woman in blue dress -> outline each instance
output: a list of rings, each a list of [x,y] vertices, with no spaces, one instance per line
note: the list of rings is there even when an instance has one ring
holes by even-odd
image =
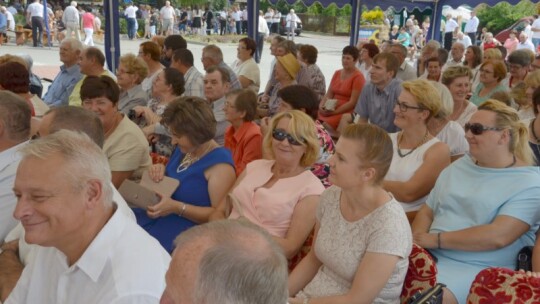
[[[174,240],[178,234],[195,225],[207,222],[210,214],[214,211],[214,207],[224,198],[234,183],[236,177],[233,159],[229,150],[218,145],[214,140],[216,129],[216,121],[211,108],[205,100],[195,97],[181,97],[169,103],[162,116],[161,123],[169,128],[172,138],[172,142],[176,147],[167,165],[157,164],[150,167],[149,174],[154,181],[159,182],[165,175],[179,180],[180,184],[171,197],[163,197],[159,203],[146,209],[134,208],[138,224],[158,240],[167,251],[172,252]]]
[[[479,106],[477,111],[465,126],[466,138],[470,146],[470,155],[466,155],[455,162],[442,172],[426,203],[419,212],[412,226],[415,243],[431,250],[438,260],[437,265],[438,270],[437,281],[446,284],[443,303],[465,303],[472,281],[481,270],[488,267],[501,267],[514,268],[516,255],[523,246],[533,246],[540,216],[540,209],[538,203],[540,196],[540,168],[533,166],[532,152],[528,144],[527,126],[520,121],[516,111],[500,102],[493,100],[489,100]]]

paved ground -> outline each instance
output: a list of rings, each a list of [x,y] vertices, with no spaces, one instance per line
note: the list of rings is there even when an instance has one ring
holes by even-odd
[[[349,38],[340,36],[324,36],[311,33],[304,33],[302,36],[294,38],[296,43],[311,44],[317,47],[319,51],[318,64],[325,76],[328,85],[335,70],[341,68],[341,49],[348,44]],[[58,72],[60,64],[58,53],[58,44],[52,47],[38,48],[32,48],[31,43],[21,46],[10,43],[0,46],[0,55],[7,54],[29,54],[34,60],[34,67],[33,72],[39,76],[53,79]],[[269,44],[265,44],[265,48],[260,66],[261,74],[261,83],[263,87],[268,82],[270,63],[272,59],[269,55]],[[126,39],[121,39],[121,54],[132,53],[137,54],[139,44],[145,40],[130,41]],[[224,59],[226,63],[231,64],[236,58],[236,44],[219,44],[224,54]],[[188,43],[188,47],[194,54],[196,67],[202,72],[202,64],[200,61],[203,45],[195,43]],[[98,43],[96,46],[103,50],[103,44]]]

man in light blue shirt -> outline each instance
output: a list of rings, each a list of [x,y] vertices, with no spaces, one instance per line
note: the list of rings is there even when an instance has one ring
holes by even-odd
[[[52,107],[66,106],[69,102],[69,97],[78,81],[82,78],[82,76],[78,62],[83,49],[83,44],[78,40],[74,38],[67,38],[61,42],[59,51],[60,55],[60,59],[64,64],[60,67],[60,71],[49,88],[43,99],[46,104]]]

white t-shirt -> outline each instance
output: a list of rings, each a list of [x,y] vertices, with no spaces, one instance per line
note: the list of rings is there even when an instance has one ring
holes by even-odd
[[[259,67],[253,58],[251,58],[241,63],[238,59],[233,63],[232,68],[234,72],[238,77],[242,76],[254,82],[247,88],[253,90],[257,95],[260,87],[260,71]]]
[[[169,6],[170,7],[165,6],[161,8],[160,13],[160,17],[163,19],[170,19],[174,18],[175,14],[175,12],[173,8]]]
[[[465,138],[465,133],[463,127],[458,123],[454,121],[449,121],[445,126],[436,136],[439,140],[445,143],[449,146],[450,150],[450,155],[453,156],[462,155],[469,151],[469,147],[468,143]]]
[[[165,275],[171,258],[157,240],[152,237],[123,213],[117,210],[93,240],[80,258],[71,267],[67,264],[66,257],[62,252],[53,247],[43,247],[39,246],[35,248],[35,259],[26,266],[15,288],[4,304],[39,303],[43,304],[72,303],[84,304],[97,303],[158,303],[165,286]]]
[[[453,32],[456,27],[458,27],[458,26],[457,22],[453,19],[450,19],[446,21],[445,29],[445,33],[452,32]]]
[[[540,17],[536,19],[535,19],[533,23],[532,24],[531,28],[535,28],[539,31],[532,31],[532,37],[530,38],[540,39]]]
[[[138,9],[138,8],[134,6],[130,6],[125,9],[125,16],[128,18],[136,18],[136,13]]]
[[[34,2],[27,7],[27,11],[30,15],[32,17],[44,17],[44,6],[38,2]]]

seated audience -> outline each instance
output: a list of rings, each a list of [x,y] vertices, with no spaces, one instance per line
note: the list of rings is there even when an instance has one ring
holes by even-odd
[[[475,91],[480,81],[480,73],[479,69],[483,59],[482,55],[482,51],[480,47],[472,45],[474,46],[468,46],[465,52],[463,65],[468,67],[471,71],[472,76],[471,83],[471,91]]]
[[[90,110],[97,114],[102,121],[105,135],[105,141],[103,150],[109,161],[109,166],[112,171],[112,181],[115,187],[119,188],[122,183],[125,179],[141,177],[142,171],[151,166],[151,160],[148,151],[148,143],[142,131],[125,115],[118,111],[117,106],[119,99],[119,87],[109,76],[87,76],[84,81],[80,91],[83,108]]]
[[[40,246],[33,248],[35,256],[31,263],[25,268],[15,288],[6,300],[5,304],[24,303],[57,303],[63,300],[75,303],[102,302],[110,303],[122,301],[131,302],[156,302],[165,286],[164,277],[170,258],[154,239],[150,237],[123,213],[117,210],[117,205],[112,199],[111,173],[105,156],[99,147],[84,134],[63,130],[56,133],[29,143],[21,151],[23,157],[19,166],[14,188],[18,200],[14,215],[24,225],[26,242]],[[55,214],[53,226],[35,227],[45,214]],[[45,198],[36,203],[36,193],[41,193]],[[111,251],[104,248],[116,248]]]
[[[204,88],[205,98],[212,108],[217,125],[214,139],[220,145],[224,145],[224,137],[225,131],[230,124],[225,117],[224,107],[226,99],[226,95],[232,87],[231,86],[231,79],[230,79],[226,69],[218,66],[211,66],[205,71],[207,72],[204,78]]]
[[[290,53],[283,56],[276,56],[277,61],[275,65],[274,76],[275,84],[273,85],[269,94],[261,96],[258,107],[258,114],[262,117],[273,117],[277,112],[281,102],[281,100],[278,95],[278,91],[281,89],[291,85],[297,84],[296,80],[297,74],[301,67],[297,59]]]
[[[526,77],[524,81],[525,86],[525,94],[524,103],[519,104],[518,114],[521,120],[526,120],[531,119],[536,116],[534,111],[533,98],[533,93],[536,89],[540,87],[540,71],[536,71],[529,73]]]
[[[148,96],[152,96],[152,85],[154,80],[157,76],[164,68],[160,61],[162,47],[154,42],[150,41],[146,41],[141,43],[139,47],[138,57],[142,58],[147,65],[148,69],[147,76],[143,79],[141,83],[142,89],[146,92]]]
[[[148,95],[142,88],[141,81],[145,79],[148,73],[148,67],[144,60],[132,54],[127,54],[120,57],[119,64],[116,74],[117,74],[117,82],[120,89],[120,99],[117,106],[119,111],[124,114],[127,115],[131,109],[137,106],[146,105],[148,99]]]
[[[252,91],[247,88],[242,90],[237,90],[227,93],[224,107],[225,117],[230,124],[225,133],[225,141],[224,146],[231,150],[236,170],[236,174],[239,175],[243,172],[247,164],[254,160],[262,159],[262,134],[259,126],[252,121],[256,118],[257,110],[257,95]]]
[[[359,50],[359,61],[358,68],[363,75],[366,82],[370,82],[370,72],[371,66],[373,62],[373,58],[380,52],[378,47],[372,43],[367,43],[362,45],[362,46]]]
[[[242,88],[250,89],[254,91],[254,93],[258,94],[260,86],[260,72],[259,67],[257,63],[254,58],[254,56],[257,50],[256,42],[252,39],[248,37],[246,37],[239,40],[237,51],[237,58],[232,65],[232,69],[237,76],[239,81]]]
[[[315,223],[315,212],[319,197],[324,188],[320,181],[306,168],[312,165],[317,158],[319,149],[313,120],[304,113],[296,110],[277,114],[272,120],[270,126],[270,130],[264,137],[263,146],[269,155],[269,159],[256,160],[247,165],[227,199],[223,199],[211,219],[218,219],[226,217],[230,219],[237,219],[243,217],[267,230],[284,250],[286,257],[291,258],[297,253],[312,231]]]
[[[69,101],[69,97],[76,83],[80,80],[82,76],[80,72],[79,59],[84,47],[82,43],[78,40],[73,38],[66,38],[60,44],[59,49],[60,61],[64,64],[60,66],[60,71],[48,88],[47,92],[43,98],[44,102],[51,107],[55,107],[68,105]]]
[[[448,119],[452,121],[455,121],[463,127],[468,121],[474,112],[476,112],[476,105],[475,105],[467,100],[467,96],[470,92],[471,70],[467,67],[459,67],[458,66],[449,68],[442,74],[441,83],[445,85],[451,93],[453,101],[453,110]]]
[[[116,81],[116,76],[108,70],[104,68],[105,62],[105,56],[101,50],[95,47],[87,47],[82,51],[79,62],[80,69],[80,73],[83,74],[82,78],[76,84],[69,98],[69,105],[76,106],[82,106],[81,93],[81,88],[84,81],[86,77],[91,76],[107,76]]]
[[[171,67],[176,69],[182,73],[184,78],[185,84],[185,93],[181,96],[190,96],[204,98],[204,77],[198,70],[194,65],[194,59],[193,55],[191,51],[187,49],[181,49],[174,52],[171,64]]]
[[[332,130],[336,130],[343,114],[346,113],[352,113],[356,106],[365,83],[365,79],[361,72],[356,67],[356,63],[359,57],[359,52],[357,48],[352,46],[346,46],[343,50],[341,63],[343,68],[336,71],[333,76],[329,87],[326,94],[321,101],[319,107],[319,120],[328,128]],[[329,99],[337,100],[335,105],[326,104]]]
[[[220,221],[197,226],[181,234],[175,241],[176,246],[166,277],[167,284],[160,303],[176,304],[187,303],[226,304],[274,304],[287,302],[287,278],[288,274],[286,261],[281,250],[265,231],[248,222],[236,221]]]
[[[403,89],[394,108],[395,117],[394,124],[402,130],[397,133],[390,134],[394,149],[394,156],[387,174],[384,178],[383,187],[393,195],[401,204],[411,222],[417,212],[425,202],[427,196],[433,187],[441,171],[450,164],[450,155],[448,146],[429,133],[427,126],[429,119],[438,114],[442,106],[440,94],[429,81],[419,79],[402,83]]]
[[[509,88],[502,83],[506,76],[506,67],[503,61],[497,60],[487,60],[482,63],[480,67],[480,82],[475,91],[473,92],[471,97],[469,101],[477,106],[478,106],[485,101],[492,98],[493,93],[500,91],[505,91]]]
[[[289,276],[290,304],[315,303],[398,303],[408,266],[408,258],[412,245],[412,237],[406,217],[398,202],[382,187],[383,179],[393,158],[392,143],[386,132],[377,126],[364,124],[347,126],[336,144],[336,155],[329,159],[331,169],[330,180],[334,185],[323,192],[320,203],[317,209],[314,247]]]
[[[297,54],[297,59],[305,68],[307,82],[306,86],[312,90],[317,96],[317,101],[319,102],[325,96],[326,92],[326,83],[324,75],[317,64],[318,50],[313,45],[303,44],[298,47]]]
[[[540,121],[539,117],[540,109],[540,86],[534,90],[532,98],[533,107],[532,108],[534,112],[535,116],[529,123],[529,145],[531,148],[534,155],[534,159],[535,165],[540,166]],[[540,257],[538,262],[538,270],[535,271],[540,271]]]
[[[153,98],[147,101],[146,106],[137,106],[133,108],[136,117],[142,117],[142,120],[135,118],[136,122],[138,120],[140,126],[144,127],[145,133],[153,137],[152,142],[154,152],[166,157],[170,156],[174,148],[171,142],[170,134],[155,134],[156,125],[160,123],[161,117],[165,109],[170,102],[180,96],[184,93],[184,79],[181,73],[177,70],[173,68],[166,68],[159,72],[153,82],[152,91]]]
[[[173,54],[176,50],[181,49],[187,49],[187,42],[182,36],[178,34],[170,35],[166,37],[161,38],[157,36],[152,37],[152,41],[160,45],[160,40],[163,39],[162,47],[162,51],[161,62],[164,67],[170,67],[171,62]]]
[[[198,224],[207,222],[210,215],[221,200],[225,197],[235,180],[235,174],[234,163],[228,148],[220,147],[214,139],[216,130],[216,121],[210,105],[204,100],[194,97],[181,97],[172,101],[166,108],[162,116],[161,123],[169,129],[176,147],[167,165],[155,164],[149,168],[150,177],[158,183],[166,176],[179,180],[180,184],[171,197],[162,197],[159,203],[150,207],[146,210],[134,208],[138,223],[151,235],[155,237],[168,252],[172,252],[174,239],[180,233]]]
[[[538,202],[540,195],[540,178],[537,167],[532,167],[533,156],[527,141],[527,126],[520,121],[516,111],[500,102],[493,100],[488,100],[480,106],[465,127],[467,140],[470,145],[470,155],[465,155],[442,172],[426,203],[419,212],[412,226],[414,243],[430,250],[437,259],[437,281],[445,284],[443,303],[465,303],[471,283],[479,271],[488,267],[499,267],[514,268],[518,251],[524,246],[533,244],[540,217]]]
[[[302,85],[293,85],[282,89],[277,93],[282,100],[278,112],[283,112],[293,110],[299,110],[309,115],[314,120],[319,144],[319,153],[318,158],[312,166],[310,167],[312,172],[319,178],[325,187],[331,186],[328,180],[329,168],[327,161],[334,153],[334,143],[330,135],[321,123],[317,118],[318,114],[319,104],[317,97],[314,92],[307,87]],[[261,129],[265,135],[268,131],[270,120],[267,118],[262,120],[261,121]]]
[[[529,50],[517,50],[510,54],[509,55],[507,61],[510,78],[508,80],[508,86],[510,89],[521,82],[523,82],[529,71],[532,62],[535,57],[531,57],[531,54]]]
[[[463,127],[455,121],[449,120],[448,117],[452,114],[454,103],[452,95],[446,86],[437,82],[430,82],[438,91],[441,96],[441,107],[438,113],[432,116],[428,121],[427,126],[429,133],[437,138],[448,146],[450,150],[450,158],[452,162],[463,156],[469,150],[469,146],[465,138],[465,133]]]
[[[0,137],[0,245],[8,233],[18,223],[12,216],[17,200],[16,196],[13,193],[13,186],[17,169],[22,155],[17,151],[24,146],[25,146],[30,136],[31,122],[31,111],[27,102],[21,97],[9,91],[0,90],[0,124],[1,128]]]
[[[491,48],[493,49],[490,49],[483,51],[482,62],[489,60],[503,60],[503,58],[502,54],[500,50],[496,48]]]
[[[427,73],[419,77],[421,79],[425,79],[433,81],[438,82],[441,80],[442,72],[442,63],[438,57],[432,57],[427,60]]]
[[[208,69],[213,66],[217,66],[221,68],[227,72],[230,85],[231,89],[241,89],[242,87],[235,72],[223,61],[223,54],[221,50],[218,46],[214,45],[208,45],[203,48],[201,61],[203,65],[204,70],[208,72]]]
[[[494,38],[493,34],[490,32],[488,32],[484,34],[484,39],[482,43],[481,42],[481,46],[483,49],[485,51],[492,48],[496,48],[497,46],[501,44],[498,40]]]
[[[32,116],[36,116],[37,114],[41,117],[48,108],[38,97],[29,92],[29,77],[28,71],[22,58],[13,56],[13,60],[0,64],[0,91],[6,90],[16,94],[25,100],[30,108]],[[38,112],[34,110],[38,108]]]
[[[413,80],[417,78],[415,69],[411,65],[407,63],[405,59],[407,58],[408,51],[406,47],[400,44],[391,44],[389,47],[388,52],[394,55],[398,60],[400,65],[396,75],[395,76],[403,81]]]
[[[517,32],[516,30],[512,30],[511,32],[510,30],[509,37],[505,40],[504,45],[505,49],[506,49],[508,54],[509,54],[516,50],[517,47],[519,43],[519,41],[517,37]]]

